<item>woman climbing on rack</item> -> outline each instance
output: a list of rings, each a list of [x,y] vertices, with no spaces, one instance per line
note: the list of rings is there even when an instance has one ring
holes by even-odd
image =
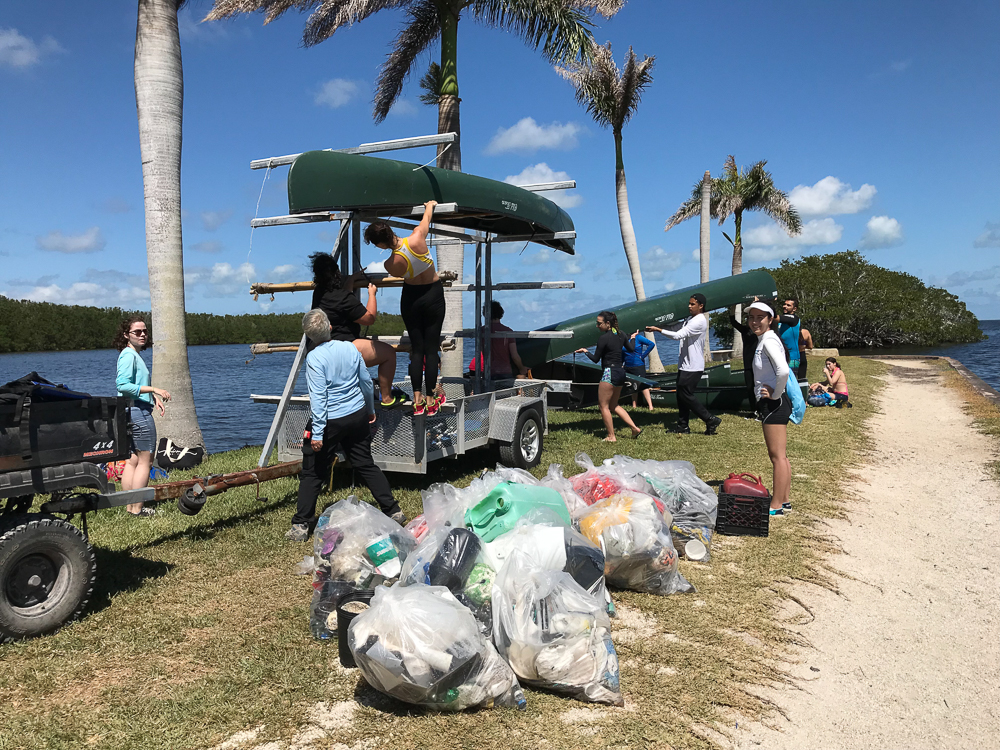
[[[361,355],[367,367],[378,366],[378,378],[381,406],[386,409],[395,406],[403,399],[392,394],[392,382],[396,366],[396,351],[386,343],[372,340],[361,336],[361,327],[373,324],[377,318],[376,286],[369,283],[367,305],[363,305],[352,289],[345,288],[343,279],[333,255],[325,253],[314,253],[310,258],[315,286],[310,309],[321,309],[327,314],[331,325],[331,340],[352,342]],[[311,351],[315,345],[310,340],[307,344],[307,351]]]
[[[603,369],[602,379],[598,388],[598,398],[601,415],[607,431],[606,442],[616,442],[612,413],[617,414],[631,430],[633,438],[638,438],[642,431],[635,424],[625,409],[618,404],[619,397],[626,378],[623,362],[623,351],[632,352],[635,348],[634,341],[619,331],[617,317],[613,312],[603,311],[597,315],[596,324],[601,333],[594,354],[585,348],[576,349],[576,353],[585,354],[594,362],[600,361]]]
[[[384,265],[389,274],[402,278],[404,282],[400,300],[401,314],[411,342],[410,358],[408,371],[413,390],[415,415],[434,414],[445,401],[443,389],[437,389],[440,339],[445,313],[445,302],[443,286],[425,242],[436,201],[432,200],[424,204],[425,210],[421,221],[407,238],[399,238],[386,221],[376,220],[367,227],[364,234],[365,242],[384,250],[392,250]]]

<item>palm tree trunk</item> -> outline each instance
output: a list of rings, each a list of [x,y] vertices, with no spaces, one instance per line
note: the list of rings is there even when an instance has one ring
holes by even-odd
[[[457,75],[457,37],[458,15],[451,3],[438,1],[438,9],[441,20],[441,58],[442,82],[440,92],[438,133],[456,132],[456,140],[451,144],[438,145],[437,167],[461,172],[460,119],[460,102]],[[456,283],[464,283],[464,246],[460,244],[437,245],[437,259],[439,271],[454,271],[457,275]],[[445,293],[446,309],[444,325],[444,331],[462,330],[464,325],[462,292],[451,292],[446,288]],[[464,356],[463,347],[459,346],[455,350],[443,352],[441,360],[442,375],[460,378],[463,374]]]
[[[700,283],[709,282],[710,238],[711,172],[706,170],[703,179],[701,194],[700,239]],[[706,336],[704,346],[705,361],[711,361],[711,347],[708,335]],[[708,319],[708,313],[705,314]]]
[[[134,75],[144,190],[147,255],[154,339],[152,381],[154,385],[168,390],[172,397],[164,417],[156,417],[158,436],[170,438],[182,446],[204,446],[194,404],[186,342],[180,191],[183,97],[183,74],[177,18],[178,0],[139,0],[134,63]]]
[[[737,210],[734,217],[735,225],[732,267],[732,275],[736,275],[742,273],[742,242],[741,237],[742,215],[742,211]],[[733,346],[733,358],[743,358],[743,352],[742,337],[734,333]],[[742,322],[742,305],[737,305],[735,311],[735,316],[738,322]]]
[[[625,170],[623,162],[622,145],[622,136],[620,132],[614,132],[616,152],[616,195],[620,229],[625,253],[631,274],[636,298],[639,302],[646,299],[640,267],[637,245],[629,208]],[[655,349],[649,354],[649,371],[655,373],[663,373],[663,366]]]

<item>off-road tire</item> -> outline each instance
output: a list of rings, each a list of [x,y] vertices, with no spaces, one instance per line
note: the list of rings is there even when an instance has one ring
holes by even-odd
[[[25,514],[5,519],[6,523],[0,530],[0,643],[52,633],[80,615],[90,598],[96,577],[96,560],[93,550],[82,532],[69,522],[47,514]]]
[[[500,444],[499,449],[502,463],[509,467],[519,468],[527,470],[539,464],[541,458],[543,438],[542,434],[543,430],[541,419],[535,409],[525,409],[520,414],[514,427],[513,440],[510,444]]]

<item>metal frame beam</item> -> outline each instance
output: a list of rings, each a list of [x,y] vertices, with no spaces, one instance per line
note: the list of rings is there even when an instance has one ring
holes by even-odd
[[[374,153],[450,143],[454,142],[457,137],[457,133],[445,133],[361,144],[357,147],[341,149],[323,149],[334,153],[363,154]],[[290,164],[302,153],[252,160],[249,165],[252,170],[282,166]]]

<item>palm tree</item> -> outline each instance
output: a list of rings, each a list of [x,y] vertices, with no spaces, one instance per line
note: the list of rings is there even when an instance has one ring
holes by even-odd
[[[625,0],[215,0],[214,7],[204,20],[218,20],[244,13],[262,12],[268,24],[293,7],[301,12],[311,10],[303,35],[303,44],[308,47],[328,39],[339,29],[364,20],[384,9],[404,9],[408,17],[406,25],[393,41],[390,52],[377,77],[373,115],[377,124],[382,122],[398,99],[418,57],[440,40],[440,63],[435,75],[439,133],[455,132],[458,137],[453,143],[438,146],[437,167],[461,172],[460,103],[457,70],[458,22],[463,11],[483,25],[515,33],[534,49],[541,47],[543,55],[550,62],[566,62],[586,55],[592,42],[590,12],[594,11],[610,19],[624,4]],[[438,246],[437,253],[439,269],[457,272],[459,284],[463,281],[464,247],[458,243]],[[447,303],[444,330],[463,329],[461,293],[446,293]],[[462,356],[459,352],[445,354],[442,368],[445,375],[462,375]]]
[[[724,232],[722,233],[733,246],[732,275],[742,273],[742,227],[743,213],[749,211],[760,211],[770,217],[790,235],[801,233],[802,223],[797,211],[790,202],[786,193],[776,188],[771,173],[765,170],[766,161],[761,161],[741,170],[737,167],[734,156],[728,155],[722,176],[711,179],[711,215],[718,219],[720,227],[732,214],[735,222],[734,239]],[[691,196],[667,221],[665,232],[684,221],[700,215],[702,206],[702,180],[694,185]],[[742,356],[742,342],[738,337],[734,339],[734,357]],[[737,307],[737,318],[741,319],[741,309]]]
[[[157,386],[170,390],[172,399],[164,417],[157,417],[158,434],[187,447],[204,446],[195,410],[188,358],[186,337],[180,190],[183,98],[183,77],[177,13],[184,0],[139,0],[134,62],[134,76],[143,179],[147,254],[153,329],[155,336],[153,352],[153,372]]]
[[[616,161],[615,183],[620,228],[625,254],[631,273],[636,299],[641,301],[646,298],[640,267],[637,244],[629,208],[625,171],[623,162],[622,133],[624,127],[635,113],[645,89],[652,81],[651,70],[656,58],[647,56],[640,62],[630,46],[621,70],[616,66],[610,42],[604,46],[592,44],[589,61],[556,68],[558,73],[571,82],[576,90],[576,99],[601,127],[610,127],[614,137]],[[663,372],[657,350],[650,352],[650,371]]]

